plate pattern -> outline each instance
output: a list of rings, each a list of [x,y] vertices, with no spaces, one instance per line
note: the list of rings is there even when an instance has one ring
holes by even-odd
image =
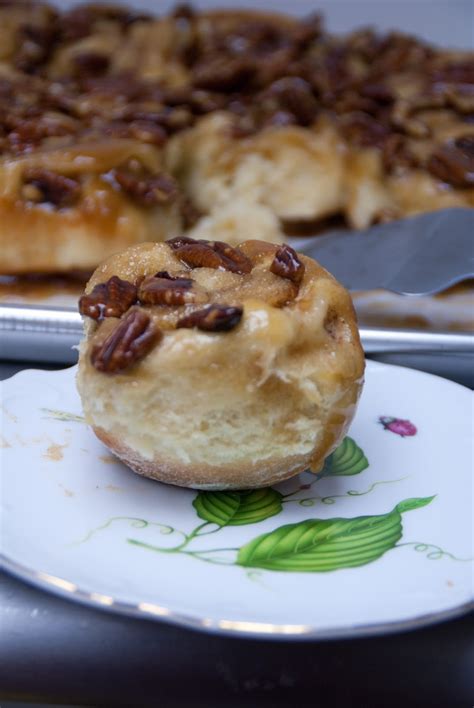
[[[317,475],[306,473],[273,488],[235,492],[192,491],[168,487],[135,476],[105,450],[85,425],[74,385],[74,369],[58,372],[23,372],[3,385],[0,448],[2,458],[2,554],[6,568],[30,581],[82,601],[119,611],[159,618],[209,630],[279,636],[350,636],[430,621],[467,610],[472,602],[472,477],[468,469],[471,393],[454,384],[418,372],[369,363],[366,390],[352,430]],[[456,474],[449,485],[446,479],[447,461]],[[439,407],[441,395],[444,417],[436,414],[435,401]]]

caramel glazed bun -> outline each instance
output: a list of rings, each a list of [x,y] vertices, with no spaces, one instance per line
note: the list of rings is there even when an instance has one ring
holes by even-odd
[[[137,473],[167,483],[200,489],[232,489],[257,488],[276,483],[308,469],[317,472],[345,434],[355,412],[363,381],[364,361],[353,306],[348,292],[315,261],[287,247],[249,239],[235,248],[221,242],[178,237],[163,243],[144,243],[111,257],[95,271],[78,306],[85,319],[85,338],[81,345],[77,383],[87,421],[104,444]]]

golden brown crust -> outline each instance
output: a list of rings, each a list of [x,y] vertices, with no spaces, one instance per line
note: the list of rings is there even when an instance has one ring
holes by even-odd
[[[307,469],[310,465],[310,455],[303,455],[283,458],[269,459],[253,465],[251,462],[214,466],[202,464],[186,465],[175,460],[169,461],[157,457],[151,461],[143,458],[138,452],[125,445],[120,439],[98,427],[93,427],[94,434],[129,467],[137,474],[165,483],[189,488],[213,490],[232,489],[241,490],[269,486],[283,481]],[[322,464],[312,471],[319,471]],[[321,459],[327,456],[321,451]]]

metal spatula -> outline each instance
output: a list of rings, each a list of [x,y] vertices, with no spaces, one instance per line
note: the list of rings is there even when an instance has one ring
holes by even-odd
[[[451,208],[378,226],[359,232],[335,232],[298,246],[298,250],[316,259],[349,289],[358,290],[385,289],[406,295],[425,295],[439,292],[468,278],[474,278],[474,209]]]

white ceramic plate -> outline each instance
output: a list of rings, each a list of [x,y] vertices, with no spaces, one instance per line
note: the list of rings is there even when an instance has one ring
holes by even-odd
[[[365,392],[348,440],[332,455],[319,479],[307,473],[273,489],[236,493],[198,492],[170,487],[136,476],[109,454],[84,423],[74,382],[75,368],[58,372],[24,371],[3,384],[1,439],[1,549],[6,569],[30,582],[74,599],[109,609],[208,630],[262,636],[310,637],[351,636],[420,625],[465,612],[473,601],[472,474],[472,393],[454,383],[415,371],[368,362]]]

